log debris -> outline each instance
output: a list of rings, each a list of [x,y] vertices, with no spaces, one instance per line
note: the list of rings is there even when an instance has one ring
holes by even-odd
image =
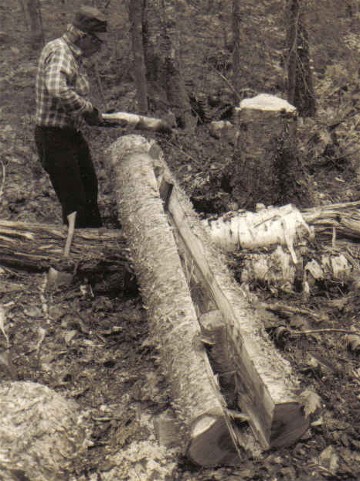
[[[340,239],[346,239],[356,241],[360,240],[360,202],[347,202],[320,206],[299,210],[291,204],[279,207],[264,207],[255,212],[241,210],[227,213],[215,219],[204,220],[203,224],[208,228],[213,242],[222,248],[230,252],[239,249],[255,250],[262,247],[268,247],[274,245],[283,245],[294,244],[299,243],[315,237],[320,240],[331,240],[333,245]]]
[[[29,223],[0,220],[0,264],[4,266],[39,272],[48,270],[51,266],[60,270],[68,270],[87,265],[89,269],[106,269],[112,266],[120,270],[125,270],[130,258],[124,234],[119,230],[93,229],[76,229],[74,235],[71,246],[71,250],[68,257],[64,259],[64,248],[67,237],[67,227],[43,224]]]

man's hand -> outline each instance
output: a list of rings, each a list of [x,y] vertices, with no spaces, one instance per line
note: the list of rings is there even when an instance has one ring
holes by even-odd
[[[101,125],[103,121],[102,116],[98,109],[94,107],[93,107],[92,111],[83,113],[83,117],[86,123],[91,126],[97,126]]]

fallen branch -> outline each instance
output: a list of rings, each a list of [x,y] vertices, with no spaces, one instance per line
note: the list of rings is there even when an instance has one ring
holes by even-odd
[[[293,336],[304,335],[318,334],[325,333],[337,333],[350,334],[360,336],[360,331],[351,330],[334,328],[328,328],[326,329],[318,329],[302,331],[291,331],[291,335]]]
[[[125,272],[130,262],[130,258],[124,234],[119,230],[93,229],[76,229],[74,235],[71,246],[71,252],[67,258],[64,257],[64,247],[67,237],[67,227],[60,226],[0,220],[0,265],[30,271],[40,272],[47,271],[51,266],[57,270],[74,271],[89,271],[97,272],[108,271]]]
[[[171,129],[167,122],[161,119],[123,112],[118,112],[114,113],[106,113],[102,114],[103,122],[103,127],[110,126],[130,127],[134,129],[145,130],[149,130],[159,132],[171,132]]]
[[[317,322],[322,322],[328,319],[328,315],[320,314],[320,315],[309,309],[303,308],[294,307],[292,306],[279,303],[267,304],[264,303],[260,306],[267,310],[285,315],[290,316],[294,314],[311,317],[313,319]]]

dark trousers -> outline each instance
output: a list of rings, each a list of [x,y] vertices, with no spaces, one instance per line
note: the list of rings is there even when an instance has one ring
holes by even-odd
[[[76,227],[82,228],[89,227],[100,227],[102,223],[97,202],[98,192],[98,182],[88,145],[81,132],[68,128],[44,127],[36,126],[35,131],[35,140],[41,163],[44,168],[49,175],[51,182],[62,207],[63,221],[67,225],[67,216],[73,212],[77,211],[76,222]]]

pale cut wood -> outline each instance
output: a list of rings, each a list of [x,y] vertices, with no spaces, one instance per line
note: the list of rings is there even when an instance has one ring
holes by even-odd
[[[234,462],[238,455],[230,434],[231,430],[230,421],[227,417],[224,400],[220,393],[202,342],[200,329],[188,286],[182,268],[175,240],[167,219],[159,193],[155,175],[152,155],[160,150],[139,136],[123,136],[111,146],[110,156],[115,176],[116,196],[122,225],[128,238],[135,270],[139,284],[143,301],[148,313],[153,335],[159,347],[161,364],[171,390],[172,403],[182,427],[181,432],[184,445],[184,450],[192,461],[203,466],[214,466]]]
[[[164,162],[160,160],[166,180],[174,185],[168,204],[168,211],[172,222],[186,247],[196,269],[202,274],[202,285],[212,299],[223,317],[227,332],[228,348],[234,367],[238,389],[240,409],[249,415],[249,422],[258,439],[264,448],[286,446],[297,440],[309,426],[303,412],[303,407],[298,398],[299,384],[288,362],[283,359],[273,346],[254,307],[249,303],[240,287],[235,281],[226,266],[226,261],[222,254],[211,244],[209,237],[186,197],[176,185]]]
[[[102,114],[103,124],[105,126],[108,124],[114,125],[118,125],[122,127],[130,127],[134,129],[155,131],[160,132],[170,132],[171,128],[166,121],[161,119],[123,112],[116,112],[112,113],[106,113]]]
[[[67,237],[64,250],[64,257],[69,257],[70,253],[71,246],[75,230],[75,225],[77,212],[73,212],[67,216],[68,222],[68,230]]]

